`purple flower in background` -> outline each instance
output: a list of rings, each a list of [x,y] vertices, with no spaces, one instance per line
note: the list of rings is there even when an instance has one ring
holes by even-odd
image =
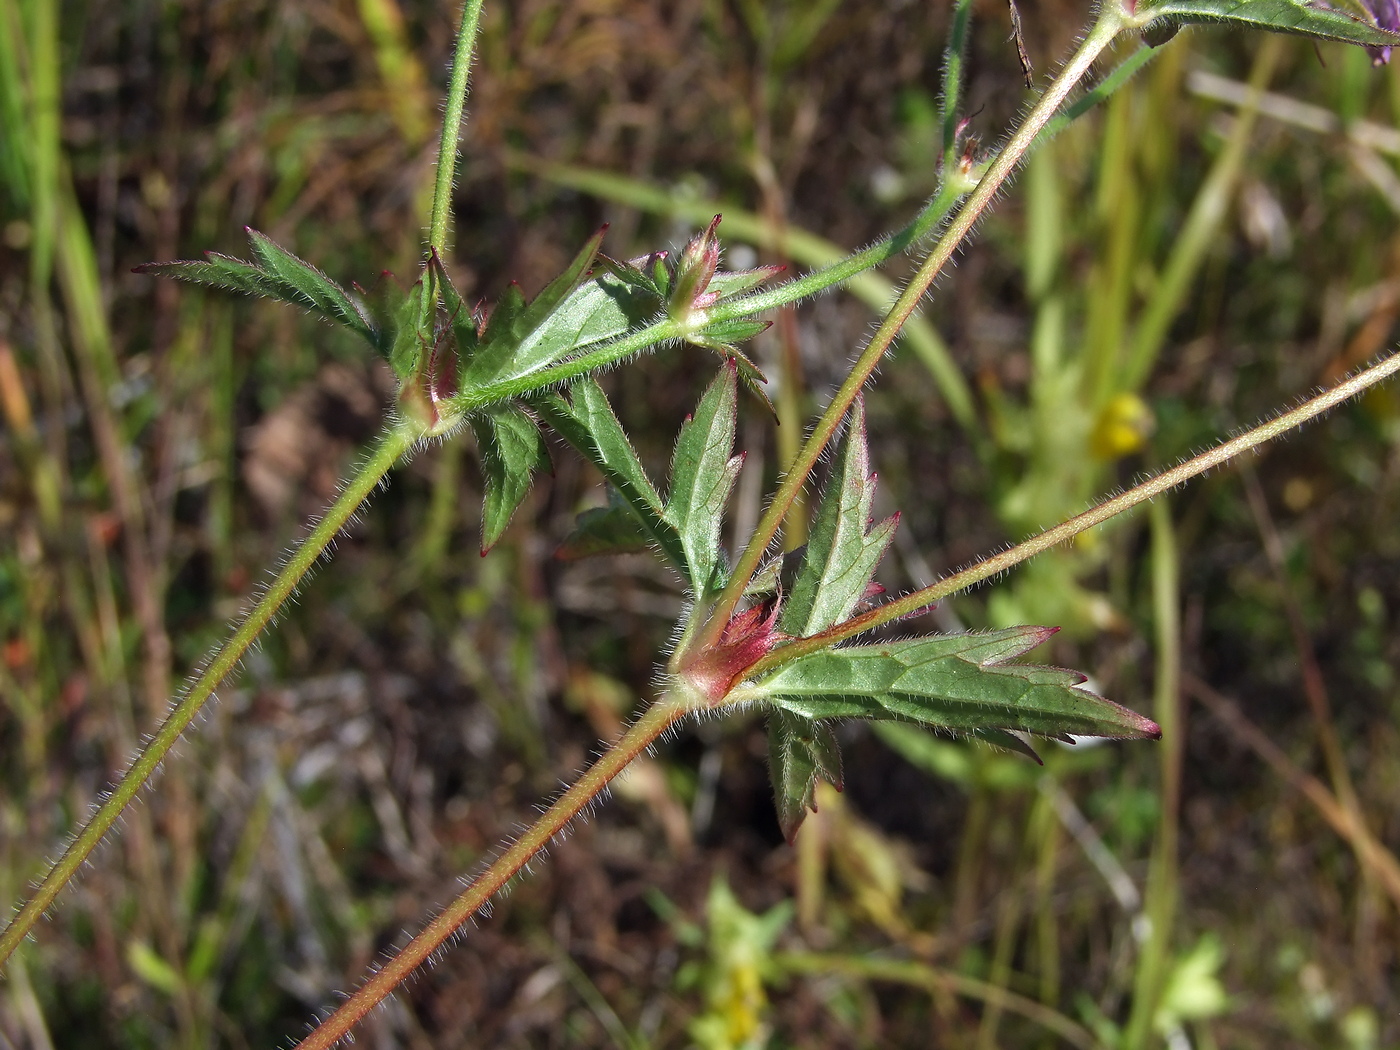
[[[1400,29],[1400,0],[1362,0],[1362,5],[1374,19],[1377,26],[1382,29],[1394,32]],[[1392,47],[1367,46],[1366,50],[1372,56],[1374,65],[1383,65],[1388,63]]]

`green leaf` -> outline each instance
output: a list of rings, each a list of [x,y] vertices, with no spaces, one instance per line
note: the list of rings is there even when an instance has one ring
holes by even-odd
[[[363,305],[318,269],[287,251],[260,232],[246,228],[254,253],[265,271],[276,276],[286,287],[293,288],[312,307],[330,319],[360,332],[368,338],[372,323]]]
[[[770,560],[759,568],[749,582],[744,591],[744,597],[752,599],[770,596],[777,592],[779,588],[784,561],[783,557],[779,556]]]
[[[624,280],[615,275],[614,269],[629,269],[597,254],[606,226],[583,247],[568,268],[527,305],[517,285],[512,285],[495,308],[475,354],[463,354],[462,390],[469,390],[518,378],[549,366],[591,346],[615,340],[653,320],[662,300],[652,283],[636,270],[631,274],[641,280]],[[590,277],[590,268],[601,260],[600,272]]]
[[[533,418],[517,405],[507,403],[484,410],[470,417],[481,457],[485,491],[482,515],[482,534],[481,551],[483,556],[498,540],[531,487],[534,469],[548,463],[548,455],[541,435]]]
[[[737,420],[737,367],[731,360],[704,394],[694,414],[683,423],[673,455],[670,493],[663,517],[679,532],[693,590],[701,600],[721,584],[723,558],[719,542],[722,513],[744,457],[731,455]]]
[[[564,271],[544,288],[531,302],[528,309],[521,319],[522,327],[533,332],[575,292],[583,285],[597,256],[607,229],[606,223],[587,241]]]
[[[342,288],[317,268],[291,254],[257,231],[246,228],[258,265],[216,253],[207,253],[205,261],[186,260],[138,266],[136,272],[167,276],[193,283],[276,299],[313,310],[332,322],[348,327],[378,348],[383,340],[379,327],[362,301]]]
[[[1193,24],[1212,24],[1299,34],[1319,39],[1375,46],[1400,46],[1400,34],[1389,32],[1346,13],[1301,0],[1162,0],[1156,3],[1140,4],[1136,13],[1139,20],[1150,18],[1144,32],[1160,31],[1163,27]]]
[[[863,400],[859,397],[853,404],[837,466],[827,483],[810,532],[805,558],[783,610],[779,629],[792,636],[807,637],[846,620],[866,593],[875,571],[893,537],[899,516],[891,517],[868,531],[875,488],[875,476],[870,473]]]
[[[459,362],[468,361],[475,355],[483,334],[479,323],[481,319],[476,311],[469,309],[455,287],[445,267],[433,248],[428,266],[436,275],[442,308],[447,315],[446,324],[451,328],[456,347]],[[459,373],[464,368],[459,365]]]
[[[649,541],[630,507],[620,502],[611,502],[608,506],[589,509],[578,516],[573,530],[556,551],[556,557],[565,560],[575,560],[592,556],[638,552],[648,549]]]
[[[1072,735],[1128,738],[1161,736],[1159,726],[1136,713],[1081,689],[1084,676],[1065,669],[1027,665],[1000,666],[1044,641],[1054,631],[1036,627],[1020,627],[991,633],[939,636],[821,651],[801,657],[757,683],[757,688],[780,708],[811,718],[853,717],[883,719],[898,718],[959,733],[976,733],[987,730],[1018,731],[1059,739]]]
[[[840,791],[842,784],[842,766],[838,742],[829,726],[780,709],[773,712],[768,727],[770,770],[779,822],[788,841],[792,842],[808,811],[815,812],[814,795],[818,779],[825,779]]]
[[[523,292],[517,283],[512,282],[491,309],[489,317],[474,356],[462,359],[461,386],[464,390],[502,378],[512,373],[512,363],[523,333],[519,322],[527,306]]]
[[[659,251],[649,255],[626,261],[615,260],[601,253],[597,257],[598,264],[606,271],[627,285],[656,297],[658,301],[664,299],[669,291],[669,272],[665,264],[667,252]]]
[[[430,349],[431,323],[425,310],[424,297],[418,293],[419,289],[417,284],[405,294],[397,288],[385,288],[379,303],[387,321],[380,330],[384,333],[386,344],[381,347],[387,354],[391,370],[401,382],[418,375],[423,366],[426,352]]]
[[[717,294],[721,301],[743,294],[763,284],[787,268],[782,265],[769,265],[742,271],[721,271],[714,274],[709,283],[707,290]]]
[[[677,528],[665,519],[662,499],[646,472],[599,384],[589,376],[571,385],[568,398],[553,394],[537,399],[535,406],[541,415],[560,435],[594,464],[619,493],[650,540],[693,587],[684,546]]]

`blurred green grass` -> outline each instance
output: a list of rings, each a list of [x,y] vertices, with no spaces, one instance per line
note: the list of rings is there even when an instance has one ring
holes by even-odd
[[[847,785],[791,850],[777,833],[755,724],[704,725],[673,742],[367,1033],[383,1045],[677,1045],[768,1033],[776,1046],[1050,1046],[1059,1035],[1140,1047],[1176,1023],[1191,1045],[1385,1047],[1400,1044],[1396,905],[1308,801],[1177,686],[1182,670],[1232,697],[1292,761],[1355,802],[1377,838],[1399,847],[1395,614],[1400,598],[1400,402],[1381,390],[1256,462],[1263,514],[1237,471],[1221,474],[941,612],[943,624],[1061,623],[1053,661],[1086,669],[1106,694],[1177,726],[1166,743],[1053,752],[1045,769],[928,737],[887,741],[852,733]],[[242,224],[264,229],[338,278],[367,284],[414,267],[453,13],[447,6],[377,0],[217,5],[148,0],[96,5],[0,1],[0,702],[0,895],[16,900],[307,515],[317,510],[384,410],[386,381],[335,334],[288,309],[203,295],[128,273],[137,262],[242,248]],[[549,555],[598,481],[566,454],[491,558],[476,557],[477,482],[471,453],[447,445],[406,467],[346,541],[0,985],[0,1037],[17,1047],[262,1046],[286,1040],[439,900],[645,696],[680,595],[646,560],[560,565]],[[1116,99],[1042,149],[925,313],[975,395],[976,420],[960,424],[919,354],[897,355],[869,401],[874,460],[906,534],[884,582],[895,589],[963,563],[1301,394],[1390,346],[1400,305],[1394,162],[1356,122],[1395,128],[1400,81],[1360,52],[1197,31],[1178,38]],[[513,279],[533,293],[602,220],[617,256],[676,244],[711,199],[752,212],[761,260],[801,262],[800,231],[852,248],[901,223],[930,188],[944,11],[937,4],[536,0],[487,11],[465,134],[452,270],[464,295],[492,297]],[[831,295],[781,321],[755,350],[779,382],[780,429],[751,408],[741,433],[753,479],[771,478],[870,322],[861,300]],[[618,409],[656,463],[710,367],[700,355],[667,351],[609,377]],[[979,7],[970,59],[970,133],[989,144],[1025,98],[1003,10]],[[540,178],[512,161],[522,155],[646,182],[689,204],[666,214]],[[1032,57],[1044,72],[1088,11],[1052,2],[1024,11]],[[1202,72],[1291,100],[1254,118],[1202,93]],[[1349,135],[1300,128],[1297,102],[1323,107]],[[1158,957],[1134,939],[1145,913],[1172,930]],[[751,527],[762,486],[736,498],[734,535]],[[1314,661],[1331,702],[1322,710],[1303,677]]]

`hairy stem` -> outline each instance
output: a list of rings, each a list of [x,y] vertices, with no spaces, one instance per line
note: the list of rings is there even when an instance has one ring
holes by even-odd
[[[388,430],[330,508],[293,553],[262,596],[225,643],[214,653],[205,670],[177,703],[111,793],[44,878],[36,891],[0,934],[0,965],[11,955],[162,762],[174,744],[323,553],[333,539],[417,437],[416,430],[399,425]]]
[[[911,223],[860,251],[774,288],[721,302],[706,311],[707,322],[714,323],[752,317],[763,312],[796,303],[848,281],[910,250],[940,225],[959,201],[975,188],[971,175],[960,170],[954,155],[952,163],[946,162],[939,188]],[[684,334],[675,323],[665,319],[614,342],[526,376],[485,387],[458,399],[463,411],[528,394],[616,364],[636,354]],[[1043,126],[1040,136],[1053,135],[1116,92],[1158,52],[1145,46],[1128,58],[1092,90]],[[623,199],[608,190],[609,182],[594,172],[515,157],[515,163],[565,184],[599,196]],[[659,213],[676,213],[664,191],[634,188],[625,202]],[[945,81],[945,94],[953,90]]]
[[[428,241],[429,247],[440,255],[445,253],[457,159],[458,140],[465,107],[472,56],[483,0],[466,0],[463,7],[447,96],[438,157]]]
[[[603,792],[611,781],[654,743],[661,734],[702,701],[679,686],[654,703],[567,791],[482,874],[423,930],[299,1044],[297,1050],[327,1050],[431,956]]]
[[[960,117],[963,71],[973,3],[969,0],[957,0],[953,13],[946,52],[942,96],[940,102],[939,123],[942,134],[942,160],[945,177],[954,170],[958,160],[957,135]]]
[[[750,669],[752,677],[803,656],[922,610],[944,598],[997,575],[1179,485],[1196,476],[1260,446],[1339,405],[1400,371],[1400,353],[1396,353],[1289,411],[1207,451],[1001,553],[981,561],[934,584],[884,604],[867,613],[821,633],[788,644],[770,653]]]
[[[826,267],[762,293],[721,302],[705,312],[706,324],[751,317],[768,310],[795,303],[842,283],[906,251],[938,225],[968,188],[959,182],[946,182],[910,224],[869,247]],[[534,393],[610,366],[657,345],[685,337],[685,327],[667,318],[615,341],[559,363],[522,376],[468,391],[453,400],[464,413],[493,403]]]
[[[713,646],[728,622],[758,564],[802,486],[854,400],[894,340],[897,333],[1014,170],[1077,83],[1087,74],[1093,63],[1119,32],[1123,19],[1116,5],[1107,5],[1092,30],[993,161],[974,190],[878,328],[808,438],[797,460],[790,467],[747,548],[738,560],[727,587],[717,601],[706,628],[695,637],[694,652]]]

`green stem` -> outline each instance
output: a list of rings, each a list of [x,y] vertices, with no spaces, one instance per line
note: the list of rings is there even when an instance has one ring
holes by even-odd
[[[617,363],[656,345],[681,338],[684,334],[684,326],[668,319],[660,321],[591,352],[527,374],[467,391],[453,399],[454,407],[465,413],[490,404],[539,392]]]
[[[973,5],[972,0],[958,0],[954,9],[946,51],[939,124],[942,130],[942,154],[945,179],[957,166],[957,135],[963,78],[963,71],[970,19]]]
[[[293,553],[265,593],[223,646],[216,651],[207,667],[176,705],[106,800],[44,878],[37,890],[0,934],[0,965],[6,961],[128,806],[208,700],[331,543],[335,536],[383,479],[395,462],[414,444],[418,432],[402,425],[388,430],[331,507]]]
[[[710,323],[750,317],[767,310],[794,303],[847,281],[907,250],[940,223],[966,190],[959,185],[946,183],[911,224],[866,249],[767,292],[722,302],[706,311],[705,322]],[[468,391],[454,399],[454,405],[465,413],[496,402],[537,392],[618,363],[653,346],[684,337],[686,327],[667,318],[601,347],[529,374]]]
[[[940,224],[958,201],[972,189],[961,177],[948,177],[912,223],[869,247],[829,266],[767,291],[719,303],[706,311],[706,321],[711,323],[749,317],[757,313],[804,299],[843,282],[908,250]]]
[[[1057,135],[1077,119],[1112,96],[1140,70],[1162,52],[1162,48],[1143,46],[1132,53],[1091,89],[1054,117],[1045,127],[1043,134],[1047,139]]]
[[[821,633],[784,645],[757,662],[746,675],[753,677],[812,652],[818,651],[880,626],[921,611],[940,600],[1004,572],[1035,555],[1060,544],[1203,473],[1261,445],[1326,412],[1400,371],[1400,353],[1396,353],[1297,407],[1233,439],[1223,443],[1001,553],[981,561],[934,584],[887,603],[867,613]]]
[[[457,159],[458,140],[465,107],[472,56],[483,0],[466,0],[463,8],[451,73],[440,143],[429,232],[429,247],[440,255],[445,253]]]
[[[869,247],[773,289],[718,303],[706,312],[709,323],[752,317],[765,311],[793,304],[853,279],[914,247],[943,222],[954,206],[974,188],[967,175],[946,164],[939,188],[912,222]],[[539,390],[609,366],[666,341],[682,337],[684,333],[671,321],[660,321],[620,340],[532,374],[471,392],[458,400],[463,412]],[[580,168],[537,161],[516,153],[509,158],[510,163],[572,188],[662,214],[673,214],[693,218],[690,205],[677,203],[661,189]],[[1089,93],[1043,127],[1042,136],[1054,134],[1113,94],[1158,52],[1145,47],[1125,61]],[[960,380],[941,377],[952,410],[965,425],[972,425],[972,408]],[[762,226],[747,215],[730,215],[730,221],[745,222],[741,238],[762,242]],[[723,205],[700,204],[695,214],[713,215]],[[618,185],[625,185],[626,194],[618,192]],[[945,97],[951,89],[945,80]],[[813,245],[825,245],[813,237]]]
[[[570,788],[479,877],[420,933],[300,1043],[295,1050],[327,1050],[429,958],[583,811],[630,763],[649,748],[676,721],[705,702],[679,686],[652,705]]]
[[[712,647],[727,624],[770,542],[775,537],[790,506],[852,403],[929,287],[957,250],[1075,85],[1086,75],[1096,58],[1115,39],[1123,20],[1117,5],[1106,5],[1087,37],[1044,93],[998,155],[877,330],[810,435],[797,460],[790,467],[747,548],[739,558],[729,582],[716,604],[706,627],[694,641],[695,652]]]

